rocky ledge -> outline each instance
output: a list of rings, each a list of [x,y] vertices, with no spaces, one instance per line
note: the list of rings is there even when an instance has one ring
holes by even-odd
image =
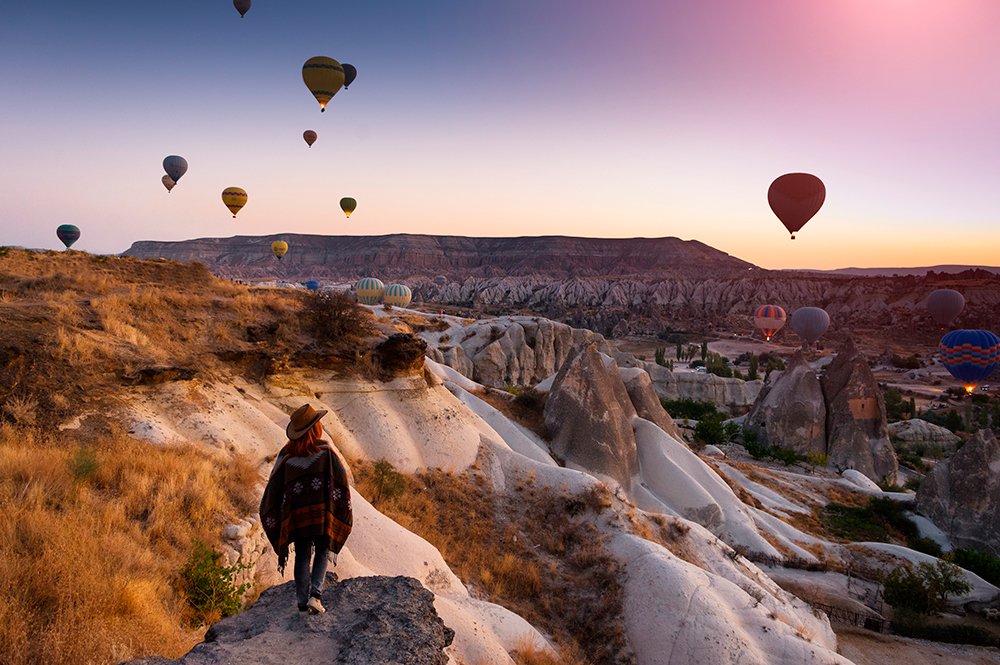
[[[294,581],[271,587],[246,611],[218,622],[208,630],[203,641],[177,661],[156,656],[130,661],[122,665],[221,665],[231,663],[246,665],[317,665],[321,664],[380,665],[446,665],[448,657],[444,650],[453,641],[454,631],[444,625],[433,606],[434,596],[416,580],[408,577],[360,577],[337,583],[335,574],[328,573],[323,602],[327,610],[325,614],[300,616],[296,607]]]

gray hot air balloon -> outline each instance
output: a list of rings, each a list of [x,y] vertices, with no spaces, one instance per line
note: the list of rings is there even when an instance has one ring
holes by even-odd
[[[828,313],[824,309],[813,307],[804,307],[796,310],[791,317],[791,326],[798,336],[804,341],[809,344],[813,344],[822,336],[829,326],[830,320]]]
[[[931,315],[938,324],[943,327],[948,325],[960,314],[964,307],[965,300],[961,293],[951,289],[939,289],[932,292],[927,299],[927,308]]]
[[[442,275],[438,275],[433,279],[434,284],[438,286],[442,286],[446,284],[448,280],[446,276]]]
[[[186,160],[182,157],[174,155],[169,155],[163,161],[163,167],[167,175],[176,183],[187,170],[188,166]]]

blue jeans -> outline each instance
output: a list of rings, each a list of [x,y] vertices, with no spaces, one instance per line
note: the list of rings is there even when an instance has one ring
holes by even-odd
[[[309,540],[295,542],[295,552],[294,573],[297,601],[299,608],[305,607],[310,595],[320,597],[328,564],[327,551],[326,547],[314,546]],[[312,557],[312,567],[310,574],[310,562]],[[316,554],[311,557],[313,548]]]

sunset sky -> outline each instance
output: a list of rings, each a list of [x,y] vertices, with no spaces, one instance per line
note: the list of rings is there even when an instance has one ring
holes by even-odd
[[[1000,3],[995,0],[594,0],[406,1],[256,0],[243,20],[228,0],[49,2],[4,0],[0,14],[0,244],[59,248],[55,226],[71,222],[83,230],[75,249],[120,253],[134,241],[280,233],[353,234],[419,233],[482,236],[555,235],[692,238],[768,269],[970,264],[1000,265]],[[767,187],[777,175],[797,171],[813,172],[827,184],[827,203],[792,241],[767,205]],[[302,63],[320,54],[357,66],[358,81],[336,95],[324,114],[300,78]],[[169,154],[183,155],[191,167],[171,194],[162,187],[162,161]],[[221,191],[232,184],[248,190],[249,202],[234,220],[221,202]],[[337,205],[343,195],[358,199],[357,212],[347,221]],[[320,134],[311,150],[301,139],[306,128]]]

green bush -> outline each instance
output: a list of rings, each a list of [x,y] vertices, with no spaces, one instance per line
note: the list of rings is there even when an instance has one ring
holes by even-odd
[[[1000,559],[987,552],[970,548],[958,548],[952,554],[952,559],[955,564],[978,575],[983,579],[996,586],[1000,586]]]
[[[187,562],[180,570],[183,591],[190,605],[197,611],[199,620],[203,620],[208,615],[218,611],[223,618],[239,613],[242,608],[242,596],[251,587],[250,583],[236,586],[234,580],[235,575],[250,566],[239,564],[228,567],[220,565],[221,553],[199,541],[195,540]]]
[[[689,398],[678,400],[667,400],[661,399],[661,404],[666,411],[675,419],[682,419],[701,420],[714,415],[718,413],[716,405],[710,402],[694,400]]]
[[[72,458],[66,463],[69,469],[74,481],[78,483],[85,483],[95,476],[100,466],[96,453],[92,448],[88,447],[80,446]]]
[[[374,507],[384,498],[392,498],[401,495],[405,488],[405,480],[402,474],[395,470],[392,464],[385,459],[382,459],[374,464],[373,473],[375,488],[375,492],[371,502]]]
[[[914,354],[906,358],[893,354],[891,358],[891,363],[894,367],[911,370],[914,369],[919,369],[920,365],[920,360],[918,356]]]
[[[939,543],[928,537],[919,536],[908,541],[908,547],[913,550],[939,558],[942,556],[942,548]]]
[[[729,421],[724,424],[723,429],[727,442],[732,443],[740,435],[741,431],[739,425],[731,421]]]
[[[864,508],[847,506],[835,503],[828,504],[824,510],[824,521],[835,537],[853,541],[889,542],[894,539],[908,542],[920,537],[919,530],[913,520],[906,516],[902,507],[895,500],[873,496]]]
[[[909,567],[896,568],[883,579],[884,590],[883,599],[895,609],[918,614],[935,614],[945,609],[948,595],[962,595],[972,589],[958,565],[940,559],[935,564],[924,562],[919,565],[916,571]]]
[[[944,426],[954,433],[963,429],[963,420],[962,418],[955,409],[950,409],[945,417]]]

